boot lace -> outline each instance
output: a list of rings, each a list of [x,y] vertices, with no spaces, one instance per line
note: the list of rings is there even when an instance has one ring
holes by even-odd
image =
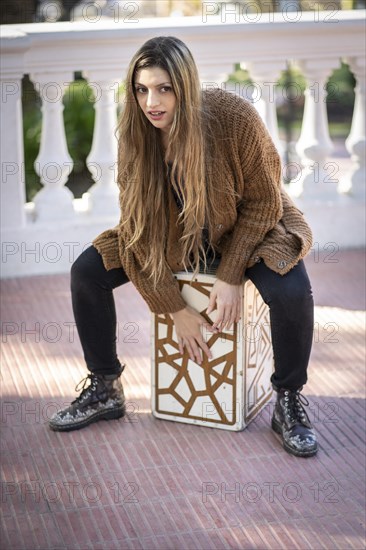
[[[103,381],[94,374],[89,374],[77,384],[74,391],[81,391],[80,395],[71,403],[79,403],[83,402],[86,398],[90,396],[93,391],[96,391],[98,383],[98,381]],[[88,381],[91,383],[87,386]]]
[[[286,390],[284,392],[284,405],[285,413],[287,414],[290,421],[295,423],[299,421],[301,422],[310,421],[304,407],[309,405],[309,402],[305,396],[301,394],[299,390],[294,391]]]

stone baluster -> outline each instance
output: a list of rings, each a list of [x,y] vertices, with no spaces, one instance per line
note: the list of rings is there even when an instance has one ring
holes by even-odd
[[[351,156],[354,166],[351,172],[345,175],[342,179],[338,188],[340,193],[348,193],[353,196],[365,199],[365,159],[366,149],[365,126],[366,126],[365,113],[366,94],[365,89],[365,57],[361,58],[350,58],[346,60],[355,76],[356,80],[355,96],[355,100],[351,130],[346,142],[346,147]]]
[[[327,158],[333,149],[333,145],[330,138],[329,133],[326,106],[326,91],[325,86],[330,74],[339,64],[338,60],[321,59],[317,60],[312,59],[308,61],[302,61],[298,63],[307,81],[307,87],[305,91],[305,104],[300,138],[297,143],[296,150],[300,157],[303,168],[299,168],[299,172],[295,179],[290,183],[290,193],[295,197],[332,200],[337,198],[337,165],[332,162],[327,162]]]
[[[117,177],[117,140],[116,136],[117,126],[117,110],[119,81],[116,77],[116,71],[99,71],[94,73],[90,72],[83,75],[88,79],[95,96],[95,120],[92,147],[87,159],[87,165],[95,182],[84,198],[88,200],[89,208],[93,215],[108,216],[115,216],[118,222],[119,208]]]
[[[40,149],[35,162],[35,169],[44,187],[34,196],[35,214],[37,222],[71,219],[74,215],[73,200],[73,194],[65,185],[73,167],[73,162],[68,152],[63,116],[64,107],[62,102],[64,91],[73,78],[72,73],[35,73],[30,75],[36,90],[39,94],[42,102],[42,129]]]
[[[23,130],[21,96],[21,82],[24,72],[23,62],[24,54],[29,45],[29,38],[19,31],[14,30],[10,27],[4,26],[1,38],[2,58],[0,78],[1,92],[1,152],[2,166],[1,189],[1,228],[19,228],[24,227],[26,222],[24,204],[25,206],[25,191]]]
[[[266,63],[246,63],[245,67],[248,71],[254,83],[254,87],[251,100],[262,118],[280,155],[284,155],[284,147],[280,140],[278,126],[276,103],[276,83],[281,71],[286,68],[284,61],[279,63],[270,62]]]

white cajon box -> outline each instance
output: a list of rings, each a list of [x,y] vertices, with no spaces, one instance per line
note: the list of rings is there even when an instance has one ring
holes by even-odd
[[[203,363],[199,365],[191,360],[185,350],[183,357],[179,352],[175,329],[170,315],[152,314],[151,346],[152,366],[152,413],[157,418],[236,431],[243,430],[265,405],[272,395],[270,377],[273,371],[273,356],[270,332],[269,308],[265,305],[259,293],[251,281],[245,279],[243,286],[242,312],[240,322],[235,324],[234,330],[213,334],[204,330],[204,338],[212,352],[213,357],[210,361],[203,353]],[[211,289],[215,281],[215,275],[199,274],[192,281],[192,273],[176,273],[184,300],[208,319],[206,313]],[[210,320],[215,321],[216,311],[210,315]]]

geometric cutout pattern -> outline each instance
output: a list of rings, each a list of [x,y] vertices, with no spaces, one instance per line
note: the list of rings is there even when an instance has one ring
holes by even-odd
[[[210,361],[204,353],[202,364],[198,365],[190,359],[188,353],[180,354],[173,322],[169,314],[152,314],[151,348],[152,356],[152,410],[155,417],[237,431],[243,429],[258,413],[271,396],[271,385],[269,380],[273,369],[272,349],[270,336],[269,311],[255,287],[249,280],[244,280],[243,285],[242,313],[240,322],[235,324],[233,330],[215,334],[208,333],[203,335],[213,357]],[[211,289],[216,279],[214,275],[198,274],[192,282],[192,275],[185,273],[176,274],[182,295],[186,303],[197,310],[207,321],[214,322],[216,313],[206,314]]]

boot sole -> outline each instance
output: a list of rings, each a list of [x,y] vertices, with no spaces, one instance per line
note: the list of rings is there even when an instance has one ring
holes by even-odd
[[[283,439],[282,430],[281,425],[277,423],[277,422],[273,417],[272,419],[271,426],[274,431],[281,436],[283,445],[283,447],[288,453],[298,457],[303,457],[305,458],[313,456],[317,453],[317,448],[311,451],[305,452],[297,451],[289,446],[288,445]]]
[[[85,427],[91,424],[100,420],[110,420],[117,419],[123,417],[126,413],[126,409],[124,405],[123,408],[114,409],[106,411],[100,411],[96,413],[92,416],[85,420],[72,424],[64,424],[66,425],[58,424],[54,424],[49,421],[49,426],[52,431],[60,431],[64,432],[68,431],[77,430]]]

